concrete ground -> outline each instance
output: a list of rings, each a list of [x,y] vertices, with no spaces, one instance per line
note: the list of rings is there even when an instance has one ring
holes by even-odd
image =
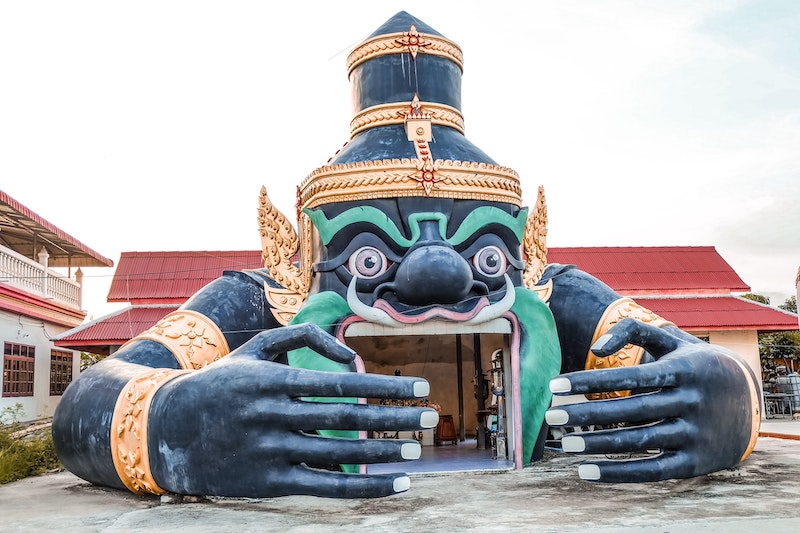
[[[692,479],[654,483],[605,485],[581,481],[577,476],[578,458],[557,454],[527,469],[502,473],[464,473],[441,475],[413,475],[409,492],[383,499],[337,500],[298,496],[257,500],[241,499],[215,499],[205,502],[167,503],[168,498],[142,497],[93,486],[65,471],[31,478],[0,487],[0,531],[126,531],[276,531],[287,532],[312,531],[455,531],[479,529],[483,531],[620,531],[689,533],[755,530],[770,531],[800,531],[800,420],[767,420],[762,426],[762,436],[750,457],[737,468]]]

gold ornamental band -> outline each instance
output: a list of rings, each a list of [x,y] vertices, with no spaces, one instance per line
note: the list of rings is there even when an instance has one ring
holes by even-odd
[[[380,35],[366,41],[352,51],[346,60],[348,78],[356,67],[366,61],[383,55],[409,53],[409,45],[403,42],[407,37],[407,33],[403,32]],[[459,46],[453,42],[441,36],[426,34],[418,34],[423,41],[417,52],[446,58],[455,63],[463,73],[463,53]]]
[[[351,121],[351,139],[361,132],[374,127],[404,124],[405,116],[410,110],[410,102],[398,102],[373,106],[360,111]],[[420,102],[421,107],[432,115],[432,123],[437,125],[450,127],[464,135],[464,118],[460,111],[453,107],[443,104],[428,102]]]
[[[311,173],[300,185],[299,202],[301,208],[312,208],[328,203],[399,197],[429,197],[479,200],[508,203],[520,206],[522,202],[520,182],[517,173],[510,168],[484,163],[436,160],[433,164],[435,177],[432,186],[427,190],[420,176],[420,162],[415,159],[394,159],[351,163],[321,167]]]
[[[147,428],[150,405],[157,390],[167,382],[181,375],[192,372],[189,370],[156,369],[130,380],[123,389],[118,398],[112,415],[110,442],[114,467],[121,481],[132,492],[138,494],[162,494],[167,492],[159,487],[152,476],[150,468],[147,438]]]
[[[597,324],[590,346],[594,343],[612,327],[624,318],[632,318],[657,327],[674,324],[662,318],[628,298],[620,298],[609,305]],[[592,370],[633,366],[639,364],[644,353],[644,348],[632,344],[628,344],[615,353],[605,357],[598,357],[590,349],[588,353],[585,366],[585,370]],[[629,396],[630,390],[586,394],[586,398],[592,400],[608,399]]]
[[[753,450],[757,442],[760,430],[761,421],[760,396],[759,387],[752,381],[750,371],[746,363],[735,357],[731,357],[739,366],[748,383],[749,392],[750,396],[752,413],[751,420],[751,433],[747,448],[740,459],[740,461],[748,457]]]
[[[126,344],[140,340],[152,340],[161,344],[170,350],[184,369],[199,369],[227,355],[231,351],[222,332],[212,320],[197,312],[186,310],[178,310],[168,314],[155,325],[148,330],[130,340]]]

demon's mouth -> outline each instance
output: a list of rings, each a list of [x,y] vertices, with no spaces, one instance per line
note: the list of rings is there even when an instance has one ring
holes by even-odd
[[[514,303],[516,295],[513,284],[508,275],[504,275],[505,282],[504,295],[499,301],[492,303],[487,296],[480,296],[454,306],[447,306],[435,305],[413,308],[391,303],[389,299],[383,298],[378,298],[372,306],[365,304],[358,296],[356,288],[357,278],[353,278],[348,286],[347,295],[347,302],[354,313],[367,321],[390,327],[401,327],[405,325],[422,323],[429,320],[436,319],[462,323],[470,325],[485,322],[499,317],[511,308]]]

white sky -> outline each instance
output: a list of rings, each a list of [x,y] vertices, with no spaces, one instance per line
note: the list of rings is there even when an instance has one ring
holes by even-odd
[[[793,293],[800,254],[800,5],[793,1],[539,1],[517,2],[453,1],[360,1],[310,2],[135,1],[0,1],[0,189],[116,263],[122,251],[259,249],[256,210],[259,187],[265,184],[273,201],[293,219],[296,186],[348,140],[351,115],[350,90],[344,65],[348,51],[396,12],[404,9],[459,44],[464,52],[463,105],[467,137],[499,163],[519,171],[527,203],[533,203],[538,184],[545,185],[550,220],[549,246],[713,245],[756,293],[769,295],[777,306]],[[105,303],[113,269],[86,269],[84,307],[96,317],[114,309]]]

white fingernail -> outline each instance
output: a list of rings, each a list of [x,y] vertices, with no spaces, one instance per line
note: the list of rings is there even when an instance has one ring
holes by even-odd
[[[582,437],[576,436],[566,435],[561,440],[562,450],[565,452],[575,453],[579,453],[585,451],[585,442]]]
[[[403,443],[401,446],[401,458],[408,460],[412,460],[419,459],[421,455],[421,447],[419,443]]]
[[[550,409],[545,414],[545,418],[547,423],[552,426],[558,426],[566,424],[570,418],[566,410],[560,409]]]
[[[596,342],[591,346],[590,350],[598,350],[602,349],[605,344],[613,337],[609,334],[605,334],[598,338]]]
[[[425,411],[421,414],[420,419],[420,426],[425,429],[432,428],[437,426],[439,419],[439,414],[435,411],[431,410],[429,411]]]
[[[428,381],[416,381],[413,386],[413,392],[416,398],[422,398],[427,397],[430,393],[430,387]]]
[[[594,464],[583,464],[579,465],[578,472],[580,478],[585,480],[592,481],[596,481],[600,480],[600,470],[598,466]]]
[[[571,391],[571,384],[568,378],[555,378],[550,381],[549,385],[551,393],[566,393]]]
[[[407,476],[403,476],[394,479],[393,484],[393,489],[395,493],[403,492],[407,491],[410,487],[410,478]]]
[[[352,354],[355,355],[357,352],[353,349],[342,342],[340,340],[336,339],[336,343],[345,349]]]

